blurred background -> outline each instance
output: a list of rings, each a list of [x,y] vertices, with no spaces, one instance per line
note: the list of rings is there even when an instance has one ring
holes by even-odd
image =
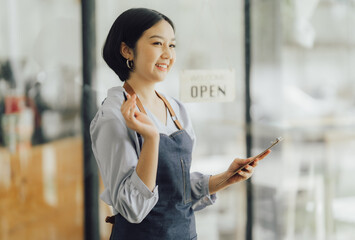
[[[236,74],[237,98],[231,103],[186,103],[196,131],[197,141],[193,156],[192,170],[212,174],[223,171],[235,157],[247,157],[246,135],[249,129],[253,139],[251,153],[257,154],[279,135],[285,139],[258,167],[252,179],[252,216],[247,215],[246,183],[238,184],[219,193],[216,204],[196,213],[198,234],[200,240],[224,240],[245,239],[247,218],[252,219],[253,239],[260,240],[352,240],[355,234],[355,164],[353,152],[355,145],[355,0],[251,0],[251,24],[248,28],[251,34],[251,66],[250,79],[252,124],[246,128],[245,117],[245,10],[243,1],[228,0],[214,1],[205,0],[179,1],[108,0],[95,2],[95,58],[94,81],[89,85],[83,84],[83,58],[82,27],[89,23],[82,19],[81,0],[0,0],[0,239],[84,239],[84,137],[85,127],[82,111],[92,106],[81,97],[87,93],[95,97],[94,108],[100,105],[110,87],[122,84],[102,60],[101,51],[104,41],[113,22],[120,13],[132,7],[146,7],[158,10],[172,19],[176,25],[177,60],[173,70],[158,89],[179,99],[179,71],[194,69],[234,69]],[[112,227],[103,220],[112,212],[103,202],[98,200],[98,222],[100,239],[108,239]],[[98,190],[102,191],[101,179]]]

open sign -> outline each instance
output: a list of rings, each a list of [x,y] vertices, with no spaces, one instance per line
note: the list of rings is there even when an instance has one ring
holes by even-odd
[[[236,95],[235,82],[235,70],[185,70],[180,73],[180,99],[185,102],[229,102],[234,100]]]

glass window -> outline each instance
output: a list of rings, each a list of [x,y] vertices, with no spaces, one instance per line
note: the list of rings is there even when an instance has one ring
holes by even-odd
[[[82,239],[83,212],[82,205],[82,149],[80,112],[81,102],[81,39],[80,2],[75,0],[55,1],[46,1],[32,0],[28,1],[0,0],[0,166],[0,207],[1,211],[0,222],[0,239]]]
[[[355,9],[352,1],[339,1],[313,0],[306,3],[299,1],[253,1],[253,62],[252,77],[254,151],[260,150],[272,136],[282,135],[285,139],[281,145],[273,151],[272,156],[262,162],[253,179],[255,200],[254,209],[254,239],[351,239],[353,235],[353,227],[355,222],[353,209],[355,193],[351,184],[354,180],[353,174],[355,167],[350,152],[354,147],[355,114],[354,109],[355,74],[354,67],[355,40],[352,28],[355,22],[354,13]]]

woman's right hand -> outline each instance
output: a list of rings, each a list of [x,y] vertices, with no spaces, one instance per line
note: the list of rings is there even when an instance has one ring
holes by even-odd
[[[127,100],[122,104],[121,108],[121,112],[125,120],[128,127],[142,135],[144,139],[153,138],[159,136],[159,132],[154,124],[147,115],[139,111],[136,106],[136,96],[134,93],[131,97],[128,93],[127,96]]]

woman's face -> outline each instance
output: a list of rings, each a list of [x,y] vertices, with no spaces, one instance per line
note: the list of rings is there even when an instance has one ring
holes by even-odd
[[[137,42],[136,47],[134,58],[134,71],[130,73],[132,78],[137,78],[155,82],[164,80],[167,73],[172,67],[174,63],[176,58],[175,51],[175,36],[174,31],[170,24],[167,21],[163,20],[157,23],[150,28],[146,30]]]

